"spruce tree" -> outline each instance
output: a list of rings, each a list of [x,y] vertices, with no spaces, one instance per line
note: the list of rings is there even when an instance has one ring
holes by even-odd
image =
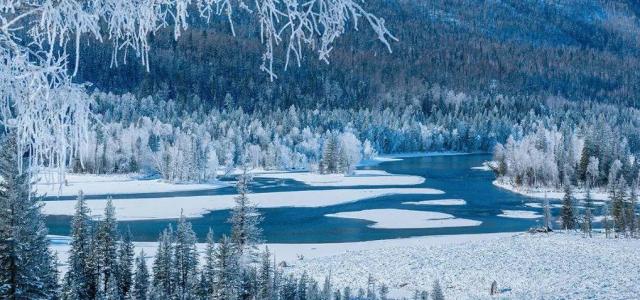
[[[173,266],[173,231],[171,225],[160,234],[160,236],[157,251],[153,265],[153,292],[156,297],[165,298],[173,297],[175,288],[174,289],[173,274],[174,273]]]
[[[46,237],[47,231],[37,195],[31,191],[31,177],[28,171],[19,172],[22,156],[18,151],[15,135],[9,134],[3,138],[0,148],[0,299],[45,299],[56,298],[57,288],[57,271],[53,268],[55,261],[48,247],[49,243]]]
[[[636,185],[634,184],[630,191],[628,200],[626,204],[626,212],[627,218],[626,216],[628,230],[632,237],[635,237],[638,229],[638,219],[636,214],[637,204]]]
[[[133,274],[134,256],[135,256],[133,243],[131,233],[129,228],[127,226],[127,229],[122,236],[120,244],[118,250],[118,276],[117,280],[122,297],[126,297],[130,293],[133,282]]]
[[[585,207],[583,219],[583,231],[585,235],[585,236],[592,237],[592,227],[593,215],[592,217],[593,201],[591,195],[590,189],[587,185],[587,188],[584,201],[585,203]]]
[[[103,220],[99,224],[96,236],[97,247],[96,252],[100,269],[100,275],[102,283],[102,287],[103,291],[107,291],[109,288],[108,284],[110,283],[118,285],[117,280],[118,274],[118,247],[117,243],[118,239],[117,226],[117,220],[115,214],[115,209],[111,198],[109,198],[105,207]]]
[[[198,276],[197,269],[198,261],[196,245],[196,237],[191,224],[187,220],[182,212],[175,233],[175,239],[173,267],[175,278],[173,281],[175,285],[177,297],[180,299],[190,299],[191,292],[196,290]]]
[[[202,287],[202,293],[205,299],[214,299],[216,294],[215,293],[216,271],[216,256],[215,258],[216,251],[213,231],[210,227],[207,237],[207,241],[204,256],[204,264],[202,268],[202,275],[200,283]]]
[[[613,219],[614,231],[619,234],[625,234],[627,229],[625,201],[626,195],[626,182],[624,178],[620,178],[612,189],[613,191],[611,201],[611,212]]]
[[[236,291],[238,286],[237,279],[237,275],[238,268],[237,261],[231,240],[227,237],[223,236],[220,241],[215,253],[216,263],[216,275],[215,288],[217,299],[236,299],[237,295]]]
[[[69,252],[69,270],[66,274],[65,284],[68,285],[65,289],[68,294],[64,295],[66,299],[95,299],[99,291],[99,271],[97,267],[95,255],[95,246],[89,208],[88,208],[81,190],[78,196],[75,213],[71,223],[71,246]]]
[[[262,253],[260,267],[258,277],[258,299],[273,299],[274,295],[273,290],[273,272],[270,257],[271,256],[268,248]]]
[[[232,211],[228,221],[231,223],[231,240],[242,266],[246,265],[255,261],[256,247],[260,241],[261,231],[259,227],[261,217],[255,206],[251,203],[248,197],[249,192],[248,187],[251,179],[245,168],[243,173],[239,178],[236,186],[238,195],[235,199],[236,204]]]
[[[138,256],[135,261],[135,272],[132,291],[131,292],[131,298],[138,300],[144,300],[148,299],[149,283],[149,275],[146,263],[145,255],[144,250],[141,250]]]
[[[565,182],[565,194],[563,198],[561,211],[562,227],[566,230],[571,230],[575,229],[575,218],[573,205],[574,199],[572,191],[571,186],[567,179]]]
[[[442,289],[438,280],[435,280],[433,284],[432,293],[431,291],[432,299],[435,300],[443,300],[445,299],[444,296]]]

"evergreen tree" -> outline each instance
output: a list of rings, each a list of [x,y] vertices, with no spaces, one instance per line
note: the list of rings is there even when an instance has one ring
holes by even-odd
[[[96,242],[97,246],[96,253],[99,265],[103,291],[107,291],[109,282],[114,282],[117,286],[118,268],[118,252],[117,242],[118,238],[117,227],[117,222],[115,214],[115,209],[111,198],[108,198],[104,213],[104,218],[100,223],[96,235]]]
[[[126,297],[130,292],[133,283],[133,279],[134,251],[134,247],[130,230],[127,226],[127,229],[121,239],[118,251],[118,276],[117,280],[119,285],[120,293],[122,297]]]
[[[215,253],[216,263],[216,273],[215,288],[217,299],[230,299],[232,300],[237,298],[237,294],[236,292],[238,283],[236,279],[238,266],[237,261],[231,240],[227,237],[223,236],[220,241]]]
[[[53,267],[55,262],[48,247],[49,243],[46,237],[47,231],[40,209],[39,199],[35,193],[31,191],[31,177],[28,171],[19,172],[22,158],[17,148],[15,135],[9,134],[3,138],[0,148],[0,299],[45,299],[56,298],[57,286],[57,271]]]
[[[261,232],[259,225],[261,217],[255,206],[250,201],[248,197],[249,192],[248,187],[251,179],[245,167],[243,174],[238,179],[236,187],[238,195],[235,199],[236,204],[232,211],[228,221],[231,223],[231,240],[242,266],[243,266],[255,261],[256,247],[260,240]]]
[[[571,186],[567,179],[565,182],[565,194],[563,198],[561,211],[562,227],[566,230],[571,230],[575,229],[575,218],[573,205],[574,199],[572,191]]]
[[[99,291],[99,272],[96,261],[94,247],[95,247],[92,229],[92,222],[90,218],[90,212],[81,190],[78,196],[75,213],[71,223],[71,247],[69,251],[69,270],[66,274],[65,284],[69,285],[64,289],[68,292],[65,296],[66,299],[72,300],[95,299]]]
[[[381,284],[379,291],[379,299],[382,300],[387,300],[388,298],[389,291],[388,287],[384,284]]]
[[[326,276],[324,282],[322,290],[322,297],[320,297],[324,300],[328,300],[331,299],[332,286],[331,279],[331,272],[330,274]]]
[[[270,253],[267,247],[263,253],[262,252],[260,267],[258,277],[258,295],[257,293],[258,299],[274,299],[273,272],[270,260]]]
[[[636,186],[638,185],[633,185],[630,191],[628,200],[626,204],[627,212],[626,211],[627,218],[626,216],[627,225],[629,232],[632,237],[635,237],[638,230],[638,219],[636,213],[637,207],[637,203]]]
[[[297,292],[297,299],[302,300],[307,300],[307,292],[308,276],[305,271],[303,273],[298,281]]]
[[[135,262],[135,272],[133,284],[133,288],[131,292],[131,298],[138,300],[144,300],[148,299],[149,283],[149,275],[146,263],[145,255],[144,250],[141,250]]]
[[[157,297],[166,299],[172,297],[175,291],[173,279],[173,241],[173,231],[171,225],[160,234],[158,247],[153,266],[153,294]]]
[[[591,195],[590,189],[587,185],[586,192],[584,201],[585,203],[585,207],[583,219],[583,231],[586,236],[591,237],[592,237],[592,226],[593,216],[592,218],[593,201]]]
[[[622,176],[616,183],[612,189],[611,198],[611,212],[613,219],[614,231],[619,234],[625,234],[627,229],[626,218],[625,197],[626,199],[626,181]]]
[[[322,158],[320,164],[320,173],[339,173],[338,159],[339,161],[339,140],[336,134],[331,131],[327,132],[323,149]]]
[[[175,239],[173,267],[174,273],[176,277],[173,281],[175,284],[176,292],[178,299],[191,299],[192,292],[196,290],[197,284],[197,269],[198,261],[196,245],[196,237],[191,225],[182,212],[175,233]]]
[[[432,293],[431,291],[432,299],[435,300],[443,300],[445,299],[444,296],[442,289],[438,280],[435,280],[433,284]]]
[[[202,268],[202,278],[200,283],[202,287],[202,293],[205,299],[214,299],[216,294],[215,288],[216,276],[216,256],[215,258],[216,251],[213,231],[210,227],[207,237],[207,242],[204,256],[204,264]]]

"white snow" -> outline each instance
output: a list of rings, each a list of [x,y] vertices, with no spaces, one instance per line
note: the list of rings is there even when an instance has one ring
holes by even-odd
[[[367,185],[368,186],[391,185],[413,185],[422,184],[426,179],[419,176],[392,174],[379,170],[356,170],[353,175],[335,174],[322,174],[307,172],[286,172],[278,173],[258,174],[254,177],[285,179],[290,179],[302,182],[311,186],[339,187]]]
[[[354,288],[365,287],[368,275],[373,276],[377,285],[386,284],[394,295],[410,297],[415,289],[430,290],[434,280],[439,278],[446,299],[496,299],[488,295],[490,285],[495,279],[501,292],[500,299],[636,299],[640,291],[640,276],[636,269],[629,267],[640,265],[640,256],[636,255],[640,245],[640,240],[628,239],[604,239],[601,234],[596,233],[593,238],[583,238],[581,234],[569,234],[559,233],[534,235],[523,233],[496,233],[489,234],[447,235],[348,243],[306,244],[267,244],[277,261],[287,261],[292,267],[285,268],[287,272],[299,274],[306,272],[320,282],[331,272],[334,287],[341,288],[348,285]],[[52,237],[53,241],[51,248],[59,254],[62,272],[66,269],[69,245],[67,237]],[[157,242],[135,242],[136,254],[143,248],[150,266],[156,252]],[[197,244],[201,254],[205,244]]]
[[[400,229],[423,228],[465,227],[468,226],[479,226],[482,222],[468,219],[456,218],[452,215],[438,212],[406,210],[398,209],[372,209],[367,210],[348,212],[343,212],[324,215],[327,217],[345,218],[354,219],[360,219],[375,222],[368,227],[382,229]]]
[[[209,211],[230,209],[235,205],[234,198],[238,195],[214,195],[208,196],[121,199],[114,199],[113,203],[116,209],[116,214],[119,220],[171,219],[178,218],[182,209],[187,218],[200,217]],[[383,189],[345,189],[263,193],[255,193],[249,195],[250,200],[260,208],[289,207],[319,207],[335,205],[393,194],[444,194],[440,190],[425,188],[387,188]],[[63,201],[44,201],[43,213],[49,215],[70,215],[74,213],[75,200],[65,200]],[[96,218],[102,215],[107,200],[88,200],[87,204]]]
[[[435,200],[414,201],[404,202],[401,204],[414,205],[423,205],[444,206],[451,206],[466,205],[466,201],[462,199],[439,199]]]
[[[367,278],[370,273],[379,285],[385,283],[396,294],[408,296],[415,290],[430,289],[434,279],[440,279],[446,299],[496,299],[489,296],[489,288],[494,279],[502,293],[498,298],[505,299],[636,299],[640,291],[640,275],[633,266],[640,265],[640,256],[636,255],[640,245],[640,240],[620,239],[605,239],[598,235],[594,238],[583,238],[581,234],[557,234],[539,235],[521,234],[510,236],[493,237],[444,245],[414,244],[388,248],[371,249],[298,261],[290,272],[299,273],[305,271],[319,281],[331,272],[333,282],[339,287],[349,285],[353,288],[365,287]]]
[[[474,170],[487,171],[491,171],[494,169],[491,167],[495,165],[495,162],[491,161],[484,161],[481,166],[477,166],[470,168]]]
[[[36,190],[38,194],[46,194],[50,196],[76,196],[81,189],[85,195],[103,195],[116,193],[121,194],[146,193],[155,193],[214,189],[226,186],[224,183],[219,182],[208,184],[176,184],[157,179],[150,180],[138,179],[139,174],[122,174],[106,175],[84,174],[65,174],[66,181],[60,184],[60,181],[48,174],[40,174],[40,179],[36,185]]]
[[[531,203],[525,203],[525,206],[533,208],[543,208],[543,203],[537,203],[533,202]],[[562,206],[562,204],[550,204],[550,207],[553,208],[561,208]]]
[[[525,196],[544,199],[545,197],[549,199],[562,199],[564,196],[564,191],[560,190],[550,189],[544,189],[526,188],[514,186],[513,184],[498,179],[492,182],[497,187],[508,190],[512,192],[520,194]],[[608,200],[608,195],[606,191],[601,191],[599,190],[595,191],[591,190],[591,198],[594,200],[600,200],[604,201]],[[585,198],[585,192],[578,189],[574,189],[573,192],[575,198],[580,200]]]
[[[503,214],[498,214],[499,217],[514,218],[529,219],[533,219],[540,218],[543,216],[541,215],[540,215],[536,212],[532,211],[516,210],[502,210]]]

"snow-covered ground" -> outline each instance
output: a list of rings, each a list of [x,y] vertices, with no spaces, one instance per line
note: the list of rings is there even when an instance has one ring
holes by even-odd
[[[335,174],[321,174],[309,172],[287,172],[275,173],[257,174],[253,177],[258,177],[282,179],[290,179],[302,182],[311,186],[337,187],[358,186],[400,185],[416,185],[424,182],[425,178],[419,176],[391,174],[380,170],[356,170],[353,175]]]
[[[368,227],[382,229],[400,229],[423,228],[434,228],[457,227],[477,226],[482,225],[480,221],[458,218],[452,215],[438,212],[405,210],[401,209],[373,209],[367,210],[348,212],[342,212],[324,215],[330,217],[358,219],[375,222]]]
[[[234,199],[235,195],[214,195],[210,196],[121,199],[114,199],[113,203],[119,220],[176,219],[180,214],[182,209],[185,216],[189,218],[200,217],[209,211],[231,209],[235,204]],[[263,193],[255,193],[250,195],[251,200],[258,208],[291,207],[322,207],[357,201],[365,199],[394,194],[444,194],[440,190],[425,188],[383,188],[381,189],[345,189]],[[73,215],[76,200],[66,200],[64,201],[46,201],[43,208],[43,213],[49,215]],[[107,200],[89,200],[87,203],[95,217],[99,217],[103,213]]]
[[[378,286],[383,283],[390,287],[393,296],[411,296],[414,290],[430,289],[434,280],[439,279],[447,299],[496,299],[488,295],[491,284],[495,279],[502,294],[497,299],[636,299],[640,292],[640,273],[637,268],[640,264],[640,240],[626,239],[604,239],[601,233],[591,238],[584,238],[579,234],[554,233],[533,235],[524,233],[497,233],[422,237],[349,243],[307,244],[267,244],[277,261],[286,261],[290,266],[285,271],[298,274],[305,272],[321,282],[327,274],[332,274],[332,283],[337,287],[351,286],[352,288],[365,287],[369,274],[375,279]],[[67,237],[52,237],[52,248],[60,257],[62,272],[66,269],[69,245]],[[156,252],[157,242],[135,242],[136,254],[143,248],[150,264]],[[204,244],[197,244],[200,251],[204,251]]]
[[[539,189],[518,187],[510,183],[500,179],[493,181],[494,185],[500,188],[508,190],[515,193],[530,197],[544,199],[545,197],[549,199],[562,199],[564,196],[564,191],[555,189],[547,188],[541,188]],[[596,190],[591,190],[591,198],[595,200],[607,201],[609,196],[606,191]],[[574,189],[573,194],[576,199],[584,199],[585,195],[585,192],[579,189]]]
[[[399,241],[396,247],[385,247],[355,251],[335,255],[297,261],[290,271],[296,273],[306,272],[318,280],[322,280],[330,272],[335,286],[366,287],[367,276],[372,275],[378,285],[383,283],[391,288],[392,294],[400,296],[411,296],[414,290],[430,289],[434,280],[439,279],[447,299],[496,299],[489,296],[490,285],[495,279],[501,292],[500,299],[637,299],[640,294],[640,273],[637,268],[640,264],[640,240],[615,240],[599,237],[588,239],[576,234],[552,234],[532,235],[524,233],[510,236],[491,237],[443,245],[422,243],[404,245]]]
[[[439,199],[435,200],[414,201],[404,202],[401,204],[413,205],[417,205],[438,206],[451,206],[466,205],[466,201],[462,199]]]
[[[219,182],[208,184],[176,184],[167,182],[160,179],[140,179],[138,174],[118,174],[106,175],[84,174],[75,174],[71,173],[65,175],[65,181],[60,184],[60,181],[56,179],[55,175],[47,174],[42,174],[36,186],[36,190],[38,194],[46,194],[50,196],[76,196],[81,189],[85,195],[101,195],[117,193],[119,194],[142,193],[156,193],[182,191],[204,190],[220,188],[226,184]]]
[[[502,214],[497,215],[500,217],[512,218],[529,219],[535,219],[540,218],[543,216],[537,213],[539,212],[532,211],[518,210],[502,210]]]

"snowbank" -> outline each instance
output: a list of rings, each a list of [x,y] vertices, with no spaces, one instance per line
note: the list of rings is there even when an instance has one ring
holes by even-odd
[[[81,189],[85,195],[104,195],[116,193],[120,194],[151,193],[216,189],[226,185],[220,182],[209,184],[177,184],[169,183],[159,179],[148,180],[146,179],[138,179],[139,174],[122,174],[106,175],[84,174],[66,174],[66,182],[61,185],[57,179],[48,174],[42,174],[36,188],[37,194],[46,194],[50,196],[76,196]]]
[[[343,212],[324,215],[328,217],[359,219],[375,222],[368,227],[382,229],[401,229],[424,228],[464,227],[469,226],[479,226],[482,222],[466,219],[456,218],[452,215],[444,213],[436,212],[395,209],[373,209],[350,212]]]
[[[555,233],[536,235],[523,234],[481,239],[444,245],[416,244],[348,252],[341,254],[297,261],[289,272],[300,274],[304,271],[317,280],[323,280],[325,275],[331,273],[333,282],[338,288],[348,285],[353,288],[366,287],[368,274],[374,278],[377,285],[386,284],[395,295],[411,296],[414,290],[430,289],[434,280],[439,278],[446,299],[496,299],[488,295],[491,284],[495,279],[501,292],[500,299],[636,299],[640,292],[638,269],[629,266],[640,266],[640,256],[636,255],[640,245],[640,240],[595,238],[584,238],[580,235]]]
[[[286,172],[280,173],[258,174],[254,177],[285,179],[290,179],[302,182],[311,186],[335,187],[358,186],[402,185],[413,185],[422,184],[426,179],[419,176],[392,174],[379,170],[356,170],[353,175],[335,174],[322,174],[307,172]]]
[[[440,199],[436,200],[428,200],[412,202],[404,202],[401,204],[414,205],[423,205],[444,206],[451,206],[466,205],[466,201],[462,199]]]
[[[498,214],[499,217],[513,218],[528,219],[535,219],[543,217],[540,215],[536,212],[532,211],[516,210],[502,210],[503,214]]]
[[[231,209],[235,204],[234,199],[235,195],[215,195],[211,196],[177,197],[130,199],[114,199],[113,203],[116,209],[116,213],[119,220],[176,219],[179,215],[182,209],[186,217],[191,218],[200,217],[210,211],[217,210]],[[260,208],[289,207],[320,207],[334,205],[394,194],[442,194],[442,191],[428,188],[388,188],[384,189],[345,189],[265,193],[255,193],[249,195],[250,200]],[[64,201],[44,201],[43,213],[49,215],[73,215],[76,200],[66,200]],[[107,200],[90,200],[86,202],[96,218],[102,215]]]

